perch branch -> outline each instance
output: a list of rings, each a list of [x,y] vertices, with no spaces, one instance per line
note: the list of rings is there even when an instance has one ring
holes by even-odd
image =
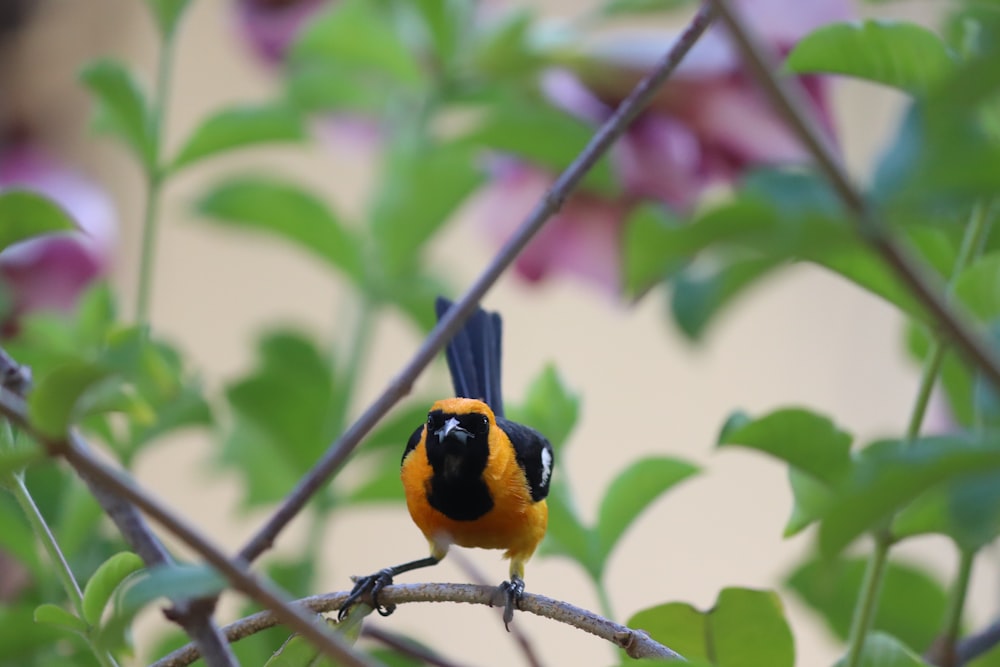
[[[811,155],[851,214],[859,234],[882,258],[899,279],[927,310],[944,335],[955,347],[968,364],[981,370],[995,388],[1000,388],[1000,365],[989,347],[945,300],[943,290],[935,289],[928,277],[932,275],[919,260],[899,245],[874,214],[862,193],[857,189],[809,114],[800,88],[786,78],[778,78],[773,74],[777,69],[774,57],[757,42],[733,11],[729,0],[711,0],[749,68],[775,108]]]
[[[349,429],[328,449],[317,463],[300,481],[277,510],[240,551],[240,557],[250,563],[271,546],[279,533],[301,510],[317,490],[329,482],[365,436],[394,405],[409,392],[415,380],[459,329],[491,287],[533,237],[560,208],[590,170],[605,154],[633,120],[650,101],[711,23],[713,16],[710,3],[705,2],[690,23],[646,78],[641,81],[595,134],[581,153],[561,175],[482,273],[429,334],[411,360]]]
[[[561,601],[531,593],[525,593],[520,610],[567,624],[606,640],[625,650],[630,657],[683,660],[682,656],[652,639],[647,633],[620,625],[589,611]],[[471,584],[449,584],[424,583],[388,586],[379,592],[379,601],[384,604],[444,602],[502,606],[504,601],[497,587]],[[275,625],[279,621],[271,611],[263,611],[223,627],[222,631],[232,643]],[[336,592],[303,598],[292,604],[318,614],[338,609],[347,596],[348,592]],[[150,667],[184,667],[198,659],[197,649],[190,643],[153,663]]]

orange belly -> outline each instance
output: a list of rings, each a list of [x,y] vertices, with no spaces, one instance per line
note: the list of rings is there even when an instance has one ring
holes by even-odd
[[[506,550],[504,557],[524,561],[531,556],[544,536],[547,526],[548,513],[546,501],[532,502],[524,475],[514,457],[503,451],[492,451],[484,478],[493,500],[493,508],[482,517],[469,521],[457,521],[443,514],[428,503],[428,487],[433,471],[427,460],[424,445],[422,441],[407,457],[401,471],[408,509],[412,518],[436,551],[447,549],[448,545]]]

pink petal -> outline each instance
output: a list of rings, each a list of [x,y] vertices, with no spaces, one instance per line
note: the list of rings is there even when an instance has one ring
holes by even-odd
[[[0,252],[0,272],[15,301],[15,311],[20,313],[43,309],[69,310],[73,307],[80,293],[93,280],[106,274],[109,269],[117,234],[117,221],[113,206],[104,192],[79,174],[63,166],[37,149],[23,143],[0,148],[0,192],[15,187],[34,191],[53,199],[74,219],[81,231],[48,235],[16,244]]]
[[[516,274],[531,282],[536,282],[553,275],[575,275],[616,295],[619,283],[619,262],[620,232],[625,213],[624,205],[584,193],[573,196],[522,253],[514,265]],[[481,218],[487,231],[498,244],[505,242],[541,198],[554,179],[549,173],[518,163],[508,162],[497,170],[496,177],[477,197],[477,203],[482,211]]]
[[[237,22],[245,41],[262,61],[270,65],[276,65],[282,62],[288,49],[308,20],[326,4],[329,0],[236,0]]]
[[[810,0],[806,3],[802,0],[734,0],[734,5],[743,19],[759,38],[771,44],[780,50],[787,50],[803,37],[817,28],[830,23],[852,19],[857,15],[851,0]]]
[[[613,154],[620,179],[628,195],[642,199],[651,199],[663,202],[678,210],[686,210],[692,206],[701,192],[708,184],[709,178],[703,166],[704,157],[698,139],[691,129],[674,119],[656,114],[645,114],[636,120],[616,147]]]

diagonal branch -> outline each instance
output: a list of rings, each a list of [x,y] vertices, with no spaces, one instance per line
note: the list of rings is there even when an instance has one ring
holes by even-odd
[[[630,657],[669,660],[683,660],[682,656],[652,639],[645,631],[631,629],[571,604],[536,594],[525,593],[520,610],[567,624],[606,640],[625,650]],[[379,601],[386,604],[449,602],[495,606],[502,606],[504,602],[497,587],[471,584],[445,584],[423,583],[388,586],[379,592]],[[234,642],[276,625],[277,620],[272,612],[266,611],[251,615],[223,628],[223,632],[230,641]],[[303,598],[293,603],[297,607],[319,613],[337,610],[347,597],[348,592],[336,592]],[[149,667],[185,667],[198,659],[197,649],[189,644],[156,661]]]
[[[836,158],[828,142],[824,141],[806,107],[801,89],[787,78],[778,78],[773,74],[777,69],[774,57],[762,47],[734,13],[730,0],[711,0],[747,64],[775,108],[816,161],[818,166],[852,215],[859,235],[869,243],[901,281],[927,310],[944,335],[955,347],[968,364],[984,373],[995,388],[1000,388],[1000,365],[989,347],[960,314],[950,307],[943,296],[943,290],[932,284],[933,273],[894,239],[876,217],[865,197],[852,182],[843,166]]]
[[[231,559],[185,521],[174,514],[120,471],[116,471],[92,456],[79,436],[72,436],[61,439],[52,439],[37,431],[29,421],[26,404],[22,398],[5,389],[0,389],[0,414],[30,435],[52,455],[64,458],[80,476],[107,495],[116,498],[134,513],[137,508],[162,525],[195,551],[224,576],[233,587],[273,611],[275,618],[305,637],[337,663],[357,667],[372,667],[375,663],[353,651],[342,639],[317,622],[316,617],[288,604],[288,595],[269,581],[252,573],[245,562]],[[162,548],[147,529],[148,537]]]
[[[173,560],[169,552],[153,533],[141,515],[133,505],[109,490],[92,477],[77,470],[78,475],[84,482],[104,512],[116,526],[130,548],[141,557],[147,567],[171,564]],[[199,604],[192,601],[178,600],[170,611],[169,617],[181,626],[205,656],[206,664],[215,667],[235,667],[237,662],[222,634],[212,618],[214,604]],[[18,364],[4,349],[0,348],[0,387],[12,394],[23,410],[23,398],[31,388],[32,380],[30,368]],[[73,448],[86,451],[87,445],[74,432],[69,437]]]
[[[370,430],[411,388],[416,379],[464,323],[485,294],[535,235],[560,208],[586,175],[605,154],[652,98],[712,22],[711,3],[705,2],[687,27],[649,74],[633,90],[595,134],[581,153],[559,177],[511,238],[505,244],[483,272],[434,328],[409,362],[351,427],[331,446],[313,468],[305,475],[272,516],[240,551],[240,557],[248,562],[254,560],[272,545],[277,536],[300,511],[317,490],[327,484]]]
[[[955,649],[955,667],[961,667],[970,663],[990,651],[1000,643],[1000,618],[976,633],[971,634],[957,642]]]

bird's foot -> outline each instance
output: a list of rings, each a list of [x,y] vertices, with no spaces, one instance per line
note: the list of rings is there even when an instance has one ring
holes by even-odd
[[[515,607],[520,607],[525,589],[524,581],[520,577],[512,576],[510,580],[502,582],[499,587],[500,592],[504,595],[505,601],[505,606],[503,616],[505,627],[509,633],[509,625],[512,620]]]
[[[370,596],[373,608],[382,616],[389,616],[395,609],[395,604],[384,606],[379,603],[378,596],[383,588],[392,584],[394,573],[390,567],[368,576],[354,578],[355,584],[351,592],[338,611],[338,622],[342,621],[351,607],[365,596]]]

